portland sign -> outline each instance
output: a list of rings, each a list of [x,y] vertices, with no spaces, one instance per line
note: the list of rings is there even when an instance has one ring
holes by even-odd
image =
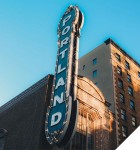
[[[50,105],[47,109],[45,125],[45,129],[46,137],[49,143],[52,144],[56,144],[59,146],[66,145],[70,140],[73,136],[75,132],[78,113],[78,102],[76,98],[77,88],[77,82],[78,60],[78,50],[79,42],[80,30],[82,26],[83,22],[83,16],[78,7],[76,6],[69,6],[64,14],[61,19],[58,28],[58,51],[56,65],[55,74],[53,84],[53,90],[51,98]]]

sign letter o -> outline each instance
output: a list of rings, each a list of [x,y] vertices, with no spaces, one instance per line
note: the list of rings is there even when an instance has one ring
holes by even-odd
[[[67,26],[63,29],[62,34],[63,35],[64,35],[70,30],[70,26]]]

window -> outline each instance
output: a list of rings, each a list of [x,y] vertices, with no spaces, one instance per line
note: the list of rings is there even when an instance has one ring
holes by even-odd
[[[121,58],[119,54],[117,52],[116,55],[117,60],[121,62]]]
[[[121,118],[126,121],[126,111],[123,109],[121,109]]]
[[[126,69],[129,69],[130,71],[130,66],[128,62],[126,61],[125,60],[125,65]]]
[[[97,70],[94,70],[93,73],[93,77],[94,79],[97,75]]]
[[[123,81],[120,79],[118,79],[118,87],[122,89],[123,89]]]
[[[128,73],[127,75],[127,81],[130,82],[131,82],[131,77]]]
[[[128,131],[126,126],[122,125],[122,135],[125,139],[128,135]]]
[[[83,65],[83,70],[85,70],[85,65]]]
[[[125,98],[123,94],[121,93],[120,92],[119,97],[121,103],[125,103]]]
[[[122,70],[118,65],[117,67],[117,72],[121,77],[122,75]]]
[[[140,72],[138,70],[138,76],[140,79]]]
[[[136,117],[132,116],[131,119],[132,122],[132,126],[136,127]]]
[[[133,89],[130,87],[128,87],[128,91],[129,95],[133,96]]]
[[[130,100],[130,109],[135,110],[135,105],[134,101]]]
[[[97,64],[97,58],[96,58],[94,59],[93,60],[93,65]]]

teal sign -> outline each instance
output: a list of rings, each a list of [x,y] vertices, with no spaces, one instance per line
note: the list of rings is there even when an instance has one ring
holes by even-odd
[[[82,22],[83,17],[82,14],[76,6],[70,6],[65,13],[62,18],[59,24],[58,31],[58,37],[59,35],[58,44],[58,50],[56,66],[56,71],[54,79],[53,91],[52,96],[51,102],[46,115],[46,122],[45,126],[46,136],[47,139],[50,144],[54,144],[54,143],[60,146],[68,143],[74,132],[77,118],[78,110],[78,102],[76,99],[77,80],[78,62],[77,63],[78,58],[78,54],[77,50],[79,37],[79,31],[82,25],[83,21]]]

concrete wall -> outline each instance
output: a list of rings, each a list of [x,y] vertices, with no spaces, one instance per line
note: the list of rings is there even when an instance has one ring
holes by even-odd
[[[114,99],[114,92],[113,79],[112,68],[110,51],[110,47],[104,43],[93,50],[79,59],[79,75],[85,76],[86,77],[92,81],[93,83],[97,83],[97,86],[101,91],[109,103],[111,103],[110,110],[114,112],[115,112]],[[97,77],[93,78],[93,71],[96,70],[97,70]],[[94,59],[97,58],[97,64],[93,65],[93,59]],[[85,68],[83,71],[83,67],[85,64]]]

